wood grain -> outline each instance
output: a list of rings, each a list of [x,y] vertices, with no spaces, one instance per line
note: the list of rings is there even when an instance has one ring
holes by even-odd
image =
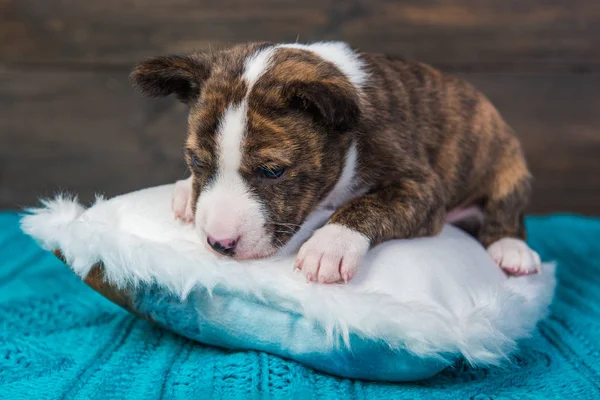
[[[39,196],[49,196],[61,189],[80,194],[81,200],[90,201],[97,192],[113,195],[182,178],[185,172],[181,152],[185,129],[185,108],[172,100],[150,100],[141,98],[130,89],[126,71],[65,71],[7,72],[0,76],[0,209],[35,204]],[[600,82],[600,74],[531,74],[467,73],[459,75],[472,82],[491,98],[522,139],[530,166],[536,178],[535,195],[529,211],[536,213],[566,211],[600,215],[600,98],[597,93]]]
[[[83,200],[90,201],[95,193],[104,193],[109,196],[150,185],[165,183],[184,176],[185,170],[181,151],[185,130],[184,108],[173,101],[145,101],[131,91],[126,73],[84,72],[43,72],[31,73],[11,72],[0,75],[0,181],[0,207],[12,207],[33,203],[38,196],[50,196],[59,190],[80,193]]]
[[[130,65],[144,57],[161,53],[182,52],[251,40],[290,41],[345,40],[365,51],[399,54],[455,70],[578,71],[597,70],[600,63],[600,3],[596,0],[397,0],[305,0],[301,1],[265,0],[121,0],[86,1],[76,0],[0,0],[0,58],[2,62],[20,66],[42,65],[99,66]]]

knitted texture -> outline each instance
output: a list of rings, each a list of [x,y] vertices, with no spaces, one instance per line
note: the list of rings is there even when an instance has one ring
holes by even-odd
[[[51,254],[40,249],[31,239],[19,231],[17,214],[0,214],[0,382],[0,399],[43,399],[68,398],[131,399],[164,398],[170,399],[349,398],[389,399],[394,398],[423,399],[465,398],[476,399],[566,398],[587,399],[600,398],[600,246],[600,219],[565,216],[528,218],[529,240],[545,261],[558,261],[557,277],[559,282],[550,316],[541,322],[533,337],[521,342],[520,350],[504,368],[474,369],[461,362],[426,381],[408,384],[390,384],[345,380],[318,373],[296,363],[266,354],[248,351],[228,351],[205,346],[179,337],[130,315],[91,290]]]

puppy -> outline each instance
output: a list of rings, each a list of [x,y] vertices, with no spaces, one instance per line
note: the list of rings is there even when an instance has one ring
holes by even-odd
[[[351,280],[369,248],[389,239],[438,235],[450,213],[452,219],[459,218],[471,205],[480,209],[484,219],[475,235],[507,274],[528,274],[536,271],[541,260],[524,242],[523,212],[529,199],[531,178],[518,139],[490,102],[469,84],[424,64],[378,54],[357,53],[344,43],[330,42],[309,45],[258,43],[243,44],[221,51],[167,56],[150,59],[137,65],[130,76],[135,86],[148,96],[174,95],[189,106],[188,127],[185,155],[192,177],[177,183],[172,203],[175,216],[194,223],[197,230],[214,252],[240,260],[267,257],[279,251],[290,251],[302,243],[295,263],[309,281],[330,283]]]

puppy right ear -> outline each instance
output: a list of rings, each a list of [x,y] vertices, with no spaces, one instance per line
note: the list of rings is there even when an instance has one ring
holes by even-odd
[[[130,75],[133,85],[145,95],[153,97],[161,97],[173,94],[185,104],[189,104],[198,98],[203,84],[210,74],[210,64],[199,55],[172,55],[152,58],[138,64],[134,69]]]

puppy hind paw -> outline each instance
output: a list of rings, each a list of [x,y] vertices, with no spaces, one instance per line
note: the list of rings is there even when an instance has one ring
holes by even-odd
[[[487,250],[490,255],[494,260],[508,275],[515,276],[529,275],[541,272],[541,260],[538,254],[527,245],[524,241],[513,238],[503,238],[490,245]]]

